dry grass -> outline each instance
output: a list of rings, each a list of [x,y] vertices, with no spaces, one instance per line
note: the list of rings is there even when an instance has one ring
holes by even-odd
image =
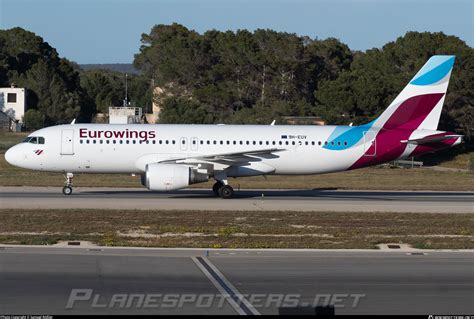
[[[470,161],[474,161],[474,152],[470,152],[470,153],[459,154],[457,155],[453,158],[449,160],[443,161],[439,166],[450,168],[461,169],[469,169],[470,165]]]
[[[64,240],[87,240],[101,245],[116,246],[171,247],[255,248],[376,248],[376,244],[391,242],[407,243],[419,248],[450,248],[455,249],[474,248],[474,216],[469,214],[361,213],[321,212],[254,212],[154,211],[73,210],[0,210],[0,244],[52,244]]]

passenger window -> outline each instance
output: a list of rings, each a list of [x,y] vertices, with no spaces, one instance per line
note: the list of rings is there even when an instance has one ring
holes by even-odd
[[[93,140],[93,144],[96,144],[96,140]]]
[[[83,144],[83,140],[80,140],[80,144]]]
[[[321,141],[318,141],[318,145],[321,145],[322,144]]]
[[[108,140],[106,140],[106,144],[109,144],[111,142]]]
[[[345,140],[344,145],[347,146],[347,141],[346,142]]]

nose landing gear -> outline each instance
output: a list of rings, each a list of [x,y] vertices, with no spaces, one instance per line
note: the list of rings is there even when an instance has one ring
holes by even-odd
[[[66,177],[65,185],[62,190],[63,194],[66,195],[71,195],[73,191],[72,185],[73,177],[73,173],[67,173],[65,179]]]

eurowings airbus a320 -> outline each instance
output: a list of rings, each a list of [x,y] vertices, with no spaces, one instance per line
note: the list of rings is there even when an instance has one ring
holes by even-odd
[[[66,179],[63,194],[71,195],[73,173],[118,173],[141,174],[143,186],[154,191],[168,191],[184,188],[191,184],[205,182],[212,178],[216,181],[213,187],[215,194],[223,198],[232,198],[233,190],[227,178],[263,175],[288,175],[319,174],[357,169],[455,146],[462,142],[462,135],[437,130],[455,56],[432,56],[396,98],[380,116],[369,123],[358,126],[299,126],[277,125],[163,125],[74,124],[49,127],[38,130],[29,135],[23,142],[10,148],[4,156],[11,165],[34,170],[66,173]]]

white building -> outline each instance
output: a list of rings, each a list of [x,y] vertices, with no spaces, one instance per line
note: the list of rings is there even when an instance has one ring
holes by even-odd
[[[19,122],[19,123],[23,123],[23,117],[25,112],[26,106],[26,90],[23,88],[17,88],[13,86],[6,88],[0,88],[0,111],[2,111]]]
[[[138,107],[109,107],[109,124],[124,124],[141,123],[142,109]]]

